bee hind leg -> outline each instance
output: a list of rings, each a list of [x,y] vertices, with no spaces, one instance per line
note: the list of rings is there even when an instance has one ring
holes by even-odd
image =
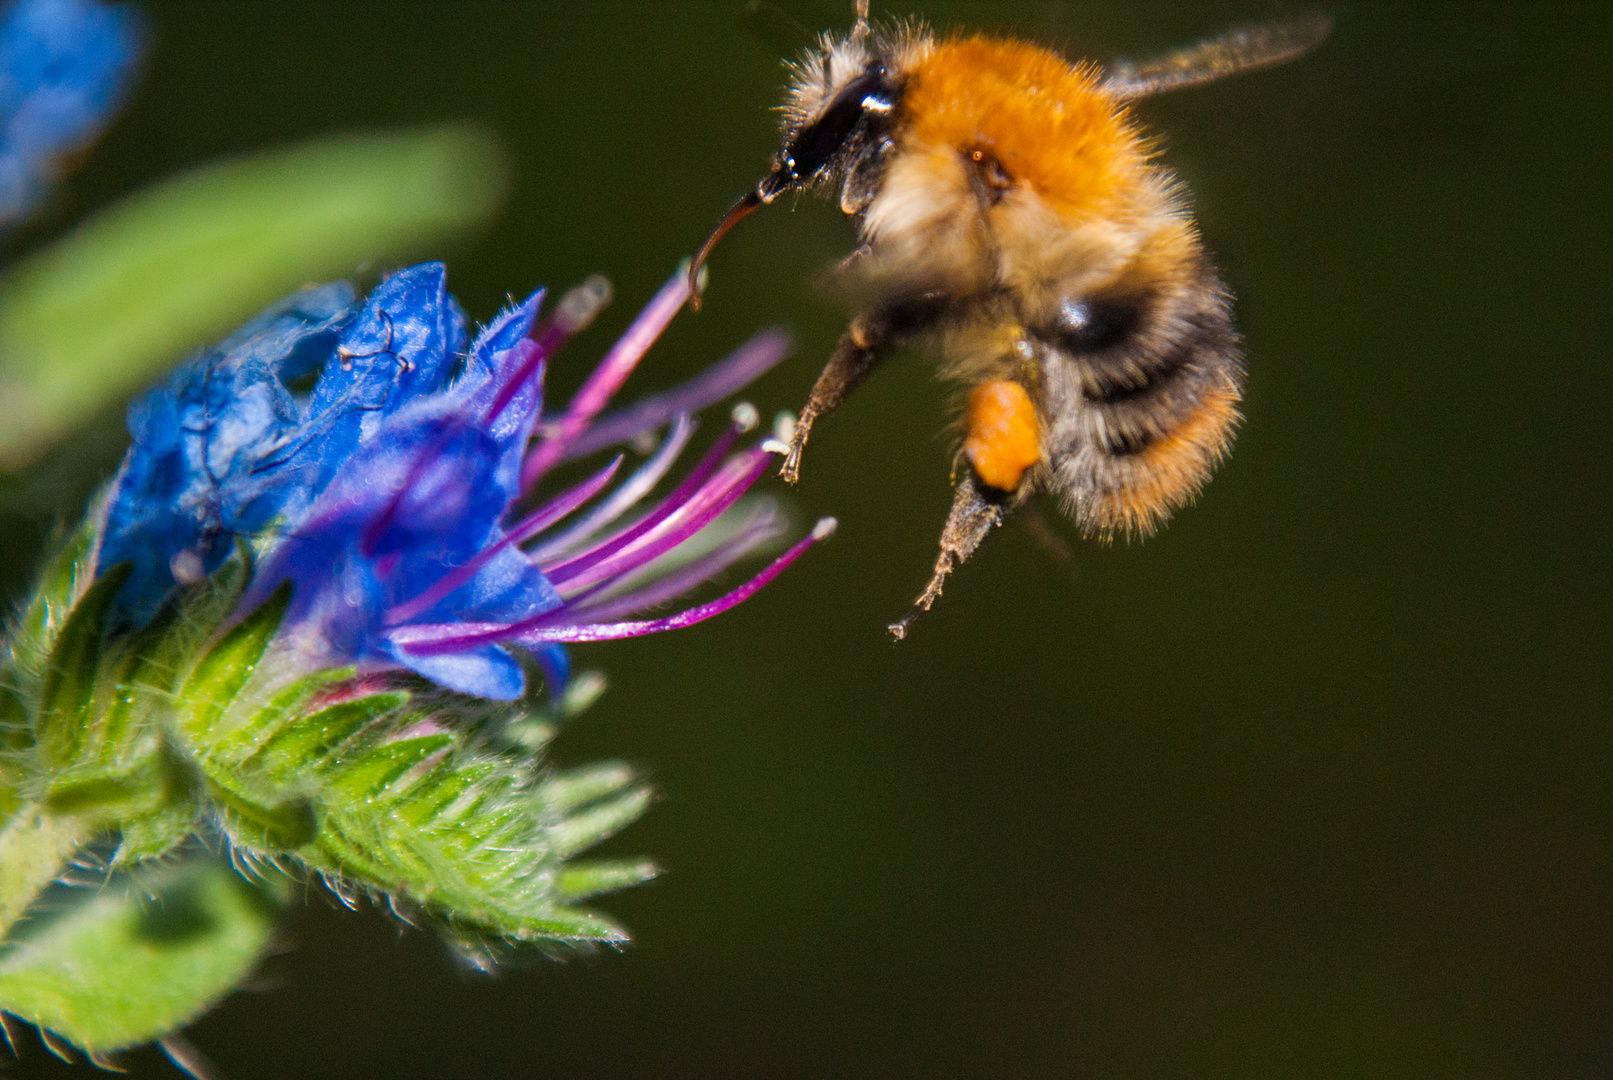
[[[951,571],[970,557],[990,530],[1002,521],[1003,508],[1000,501],[988,497],[977,483],[972,469],[966,469],[956,485],[954,500],[941,536],[939,553],[930,582],[907,615],[887,627],[897,641],[904,639],[912,622],[922,613],[928,611],[941,594],[944,581]]]

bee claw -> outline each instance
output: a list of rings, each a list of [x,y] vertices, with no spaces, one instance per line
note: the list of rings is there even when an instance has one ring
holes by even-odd
[[[970,469],[958,480],[953,503],[940,542],[940,551],[930,581],[907,615],[886,627],[897,641],[904,640],[911,625],[922,613],[927,612],[941,595],[945,579],[955,567],[969,558],[990,530],[1001,522],[1003,513],[1000,503],[984,497]]]
[[[941,595],[943,582],[955,565],[951,551],[944,550],[938,560],[930,583],[907,614],[897,621],[887,626],[888,630],[896,641],[904,640],[912,623],[922,614],[930,610],[934,602]]]
[[[811,410],[804,410],[789,433],[789,451],[778,475],[786,482],[793,485],[799,482],[801,458],[815,415]]]

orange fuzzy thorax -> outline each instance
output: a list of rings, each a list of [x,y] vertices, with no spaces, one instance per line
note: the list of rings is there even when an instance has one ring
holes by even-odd
[[[1026,390],[1015,381],[998,379],[987,381],[976,387],[969,397],[967,413],[968,434],[964,446],[965,453],[979,478],[989,486],[1002,491],[1014,491],[1024,472],[1040,459],[1040,448],[1036,410]]]
[[[910,137],[918,141],[967,149],[977,147],[991,151],[1011,176],[1030,187],[1062,214],[1076,218],[1117,214],[1147,176],[1147,150],[1120,104],[1100,90],[1097,73],[1089,67],[1074,66],[1048,50],[1023,42],[974,36],[939,43],[919,60],[911,72],[903,97],[904,110],[911,119]]]

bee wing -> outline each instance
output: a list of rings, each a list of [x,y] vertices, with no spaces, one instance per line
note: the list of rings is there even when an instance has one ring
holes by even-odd
[[[1332,19],[1323,13],[1314,12],[1286,20],[1238,27],[1189,46],[1142,62],[1119,60],[1107,71],[1102,87],[1107,93],[1120,98],[1135,98],[1218,80],[1226,76],[1291,61],[1318,45],[1331,29]]]
[[[740,17],[745,29],[779,55],[788,55],[818,45],[819,36],[809,30],[782,8],[768,0],[746,0]]]

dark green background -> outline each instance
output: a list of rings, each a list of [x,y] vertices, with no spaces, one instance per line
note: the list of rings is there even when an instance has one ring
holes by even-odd
[[[663,860],[666,878],[604,904],[636,931],[632,948],[480,978],[462,973],[429,935],[313,897],[256,991],[234,996],[190,1033],[230,1077],[1599,1077],[1613,1075],[1613,349],[1613,17],[1608,6],[1363,4],[1340,6],[1334,37],[1302,64],[1144,104],[1234,290],[1250,356],[1247,420],[1234,454],[1197,504],[1145,545],[1078,544],[1072,565],[1051,560],[1019,525],[996,534],[901,647],[883,633],[925,580],[949,497],[941,388],[920,356],[895,361],[816,434],[794,505],[842,519],[838,537],[737,612],[682,633],[579,651],[579,664],[608,668],[613,690],[557,747],[565,762],[624,755],[653,774],[663,801],[611,848]],[[567,388],[760,168],[772,148],[778,45],[746,32],[738,5],[311,4],[154,3],[157,47],[137,101],[13,254],[131,188],[219,155],[335,130],[472,117],[495,126],[515,156],[516,182],[505,213],[479,237],[449,251],[451,281],[473,316],[489,317],[506,294],[609,272],[619,304],[553,377]],[[816,275],[851,244],[850,222],[807,200],[748,221],[716,255],[708,310],[680,319],[633,385],[646,391],[690,374],[764,323],[791,324],[801,349],[752,391],[764,414],[799,404],[846,315]],[[1011,32],[1094,57],[1151,51],[1281,9],[1261,0],[1201,3],[929,3],[934,23]],[[66,515],[119,452],[117,420],[8,492],[1,574],[15,596],[48,522]],[[851,3],[787,3],[811,27],[846,25]],[[14,1075],[53,1076],[60,1067],[30,1040]],[[149,1050],[129,1057],[135,1075],[172,1075]]]

